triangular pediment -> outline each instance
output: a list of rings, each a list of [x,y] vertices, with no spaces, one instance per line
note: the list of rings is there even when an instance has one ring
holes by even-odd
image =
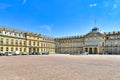
[[[93,28],[92,31],[90,31],[87,35],[86,33],[86,37],[95,37],[100,36],[104,36],[104,32],[103,34],[99,29],[100,28]]]

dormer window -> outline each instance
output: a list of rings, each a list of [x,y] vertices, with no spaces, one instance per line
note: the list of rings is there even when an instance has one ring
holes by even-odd
[[[14,33],[14,36],[16,36],[16,33]]]
[[[105,38],[108,39],[109,39],[109,37]]]

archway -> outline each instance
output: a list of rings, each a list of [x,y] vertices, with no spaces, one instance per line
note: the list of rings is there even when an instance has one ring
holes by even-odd
[[[88,52],[88,48],[85,48],[85,52]]]
[[[98,53],[97,48],[94,48],[94,54],[97,54]]]
[[[92,48],[89,48],[89,54],[92,54]]]

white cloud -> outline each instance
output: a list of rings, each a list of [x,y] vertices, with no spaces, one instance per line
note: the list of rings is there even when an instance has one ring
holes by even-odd
[[[90,4],[89,7],[94,7],[98,5],[96,4],[95,2],[94,4]]]
[[[114,4],[113,7],[114,9],[117,8],[117,4]]]
[[[23,5],[26,4],[27,0],[23,0]]]
[[[46,30],[50,32],[52,31],[52,26],[47,25],[44,25],[40,26],[41,29]]]

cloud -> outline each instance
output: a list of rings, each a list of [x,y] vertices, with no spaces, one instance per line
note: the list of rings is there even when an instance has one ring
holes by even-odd
[[[94,4],[90,4],[89,7],[96,7],[97,5],[95,2]]]
[[[117,4],[114,4],[113,7],[114,9],[117,8]]]
[[[23,5],[26,4],[27,0],[23,0]]]
[[[10,7],[11,7],[11,5],[3,3],[0,3],[0,9],[6,9]]]
[[[47,25],[44,25],[40,26],[41,29],[46,30],[50,32],[52,31],[52,26]]]

